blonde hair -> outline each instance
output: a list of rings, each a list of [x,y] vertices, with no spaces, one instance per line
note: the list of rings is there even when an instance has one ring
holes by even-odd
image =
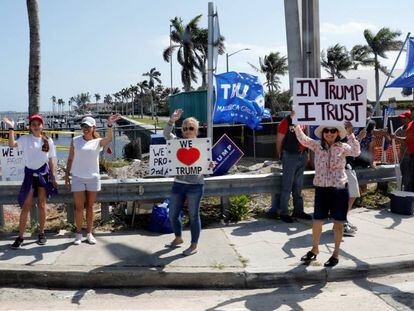
[[[196,118],[192,117],[187,117],[189,118],[184,119],[182,123],[182,127],[185,124],[191,123],[194,124],[194,125],[196,129],[196,133],[198,136],[199,128],[199,122]]]

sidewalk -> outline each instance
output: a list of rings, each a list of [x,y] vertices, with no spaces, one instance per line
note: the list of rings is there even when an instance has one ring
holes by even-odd
[[[414,217],[393,214],[384,210],[371,210],[360,208],[351,212],[349,219],[359,228],[356,237],[345,237],[339,264],[332,269],[325,269],[322,264],[328,259],[333,248],[333,236],[331,223],[325,225],[318,260],[308,267],[300,264],[299,259],[311,248],[311,222],[288,224],[276,220],[262,219],[202,230],[198,253],[189,257],[184,257],[180,254],[188,245],[190,231],[184,230],[184,238],[186,242],[183,247],[173,250],[168,249],[163,246],[172,240],[172,235],[158,235],[143,231],[130,231],[126,233],[96,233],[98,244],[89,246],[86,242],[79,246],[72,245],[73,240],[71,232],[49,237],[48,244],[41,247],[35,243],[35,237],[26,238],[24,248],[20,250],[11,250],[8,245],[13,242],[14,236],[3,234],[0,244],[0,285],[11,285],[78,288],[91,287],[159,287],[208,287],[213,288],[222,287],[245,288],[268,287],[292,281],[299,281],[303,283],[315,283],[402,272],[414,269]]]

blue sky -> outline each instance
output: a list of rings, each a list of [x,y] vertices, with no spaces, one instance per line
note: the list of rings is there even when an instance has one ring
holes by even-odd
[[[50,97],[54,95],[65,100],[81,92],[112,94],[122,88],[143,80],[142,74],[154,66],[161,71],[163,84],[170,86],[169,64],[162,60],[162,50],[169,45],[169,19],[179,16],[187,22],[196,15],[203,14],[200,25],[207,28],[207,0],[155,0],[151,1],[131,0],[39,0],[40,6],[42,68],[41,95],[41,111],[51,110]],[[286,56],[286,41],[283,0],[232,1],[228,0],[213,1],[219,12],[221,33],[225,36],[228,54],[243,48],[251,48],[229,58],[230,70],[255,73],[248,63],[258,64],[258,58],[272,51],[279,51]],[[355,44],[364,43],[363,30],[367,28],[377,31],[384,26],[402,31],[401,40],[412,27],[412,1],[406,0],[382,1],[367,0],[363,1],[320,0],[321,49],[325,49],[338,42],[350,49]],[[27,82],[29,37],[26,4],[25,0],[0,0],[0,95],[0,111],[10,110],[27,111]],[[173,58],[174,86],[181,87],[179,66]],[[225,71],[225,56],[219,56],[218,73]],[[395,58],[393,53],[385,63],[390,68]],[[404,54],[397,67],[402,68],[405,60]],[[288,88],[287,77],[283,79],[283,88]]]

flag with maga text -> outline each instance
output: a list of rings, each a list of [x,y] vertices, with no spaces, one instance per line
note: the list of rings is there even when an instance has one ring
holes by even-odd
[[[216,101],[213,114],[213,123],[239,122],[245,124],[253,129],[261,129],[260,123],[263,118],[270,118],[270,111],[264,107],[265,101],[263,87],[257,76],[244,73],[233,72],[224,73],[215,76],[216,86]]]

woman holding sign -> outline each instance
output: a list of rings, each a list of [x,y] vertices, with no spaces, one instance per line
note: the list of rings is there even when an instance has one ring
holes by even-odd
[[[44,119],[40,115],[36,114],[29,117],[29,134],[21,136],[19,139],[15,140],[14,135],[14,127],[15,123],[7,118],[2,119],[9,128],[9,137],[8,141],[9,147],[15,148],[16,147],[23,152],[25,171],[24,179],[19,193],[18,200],[21,209],[19,224],[19,235],[11,246],[14,249],[19,249],[22,245],[24,241],[24,233],[28,215],[33,204],[33,198],[38,196],[39,222],[39,232],[37,242],[40,245],[45,245],[47,241],[44,230],[46,219],[46,199],[56,192],[58,187],[55,178],[54,159],[56,155],[55,147],[52,139],[46,136],[43,131]]]
[[[80,245],[82,241],[83,210],[86,209],[87,234],[87,242],[90,244],[96,244],[96,240],[92,234],[93,224],[93,206],[96,200],[97,192],[101,190],[99,167],[99,157],[101,149],[112,141],[112,127],[114,122],[120,119],[120,114],[109,116],[107,125],[108,129],[105,137],[102,139],[96,131],[96,121],[91,117],[86,117],[82,119],[81,124],[83,135],[74,137],[71,144],[67,164],[65,178],[65,184],[68,189],[72,191],[75,203],[76,211],[75,219],[76,223],[76,234],[74,242],[75,245]],[[72,180],[70,179],[71,174]]]
[[[315,135],[321,139],[320,141],[313,140],[304,133],[299,125],[295,125],[294,129],[299,142],[304,146],[315,152],[315,176],[313,182],[315,189],[315,200],[313,228],[313,249],[300,259],[307,264],[316,259],[319,252],[318,246],[322,231],[323,221],[329,217],[334,221],[334,237],[335,247],[332,255],[324,265],[326,267],[332,267],[338,264],[340,245],[343,234],[343,226],[347,219],[349,195],[347,183],[347,176],[345,172],[346,158],[348,156],[357,157],[360,153],[360,145],[353,133],[353,128],[351,122],[346,122],[345,127],[336,125],[329,126],[325,125],[318,126],[315,131]],[[348,139],[348,143],[341,142],[346,136]]]
[[[199,212],[201,199],[204,192],[204,175],[185,175],[175,177],[171,195],[170,212],[170,221],[176,238],[166,247],[175,248],[184,242],[182,238],[182,227],[180,215],[185,200],[187,197],[190,221],[191,239],[191,246],[182,252],[185,257],[197,253],[197,245],[201,230],[201,224]],[[191,117],[185,119],[182,124],[182,135],[184,139],[193,139],[197,138],[199,127],[199,122],[195,118]],[[168,140],[178,138],[171,132],[176,121],[179,120],[183,112],[183,109],[176,109],[164,127],[164,137]],[[214,162],[210,162],[210,167],[214,167]]]

